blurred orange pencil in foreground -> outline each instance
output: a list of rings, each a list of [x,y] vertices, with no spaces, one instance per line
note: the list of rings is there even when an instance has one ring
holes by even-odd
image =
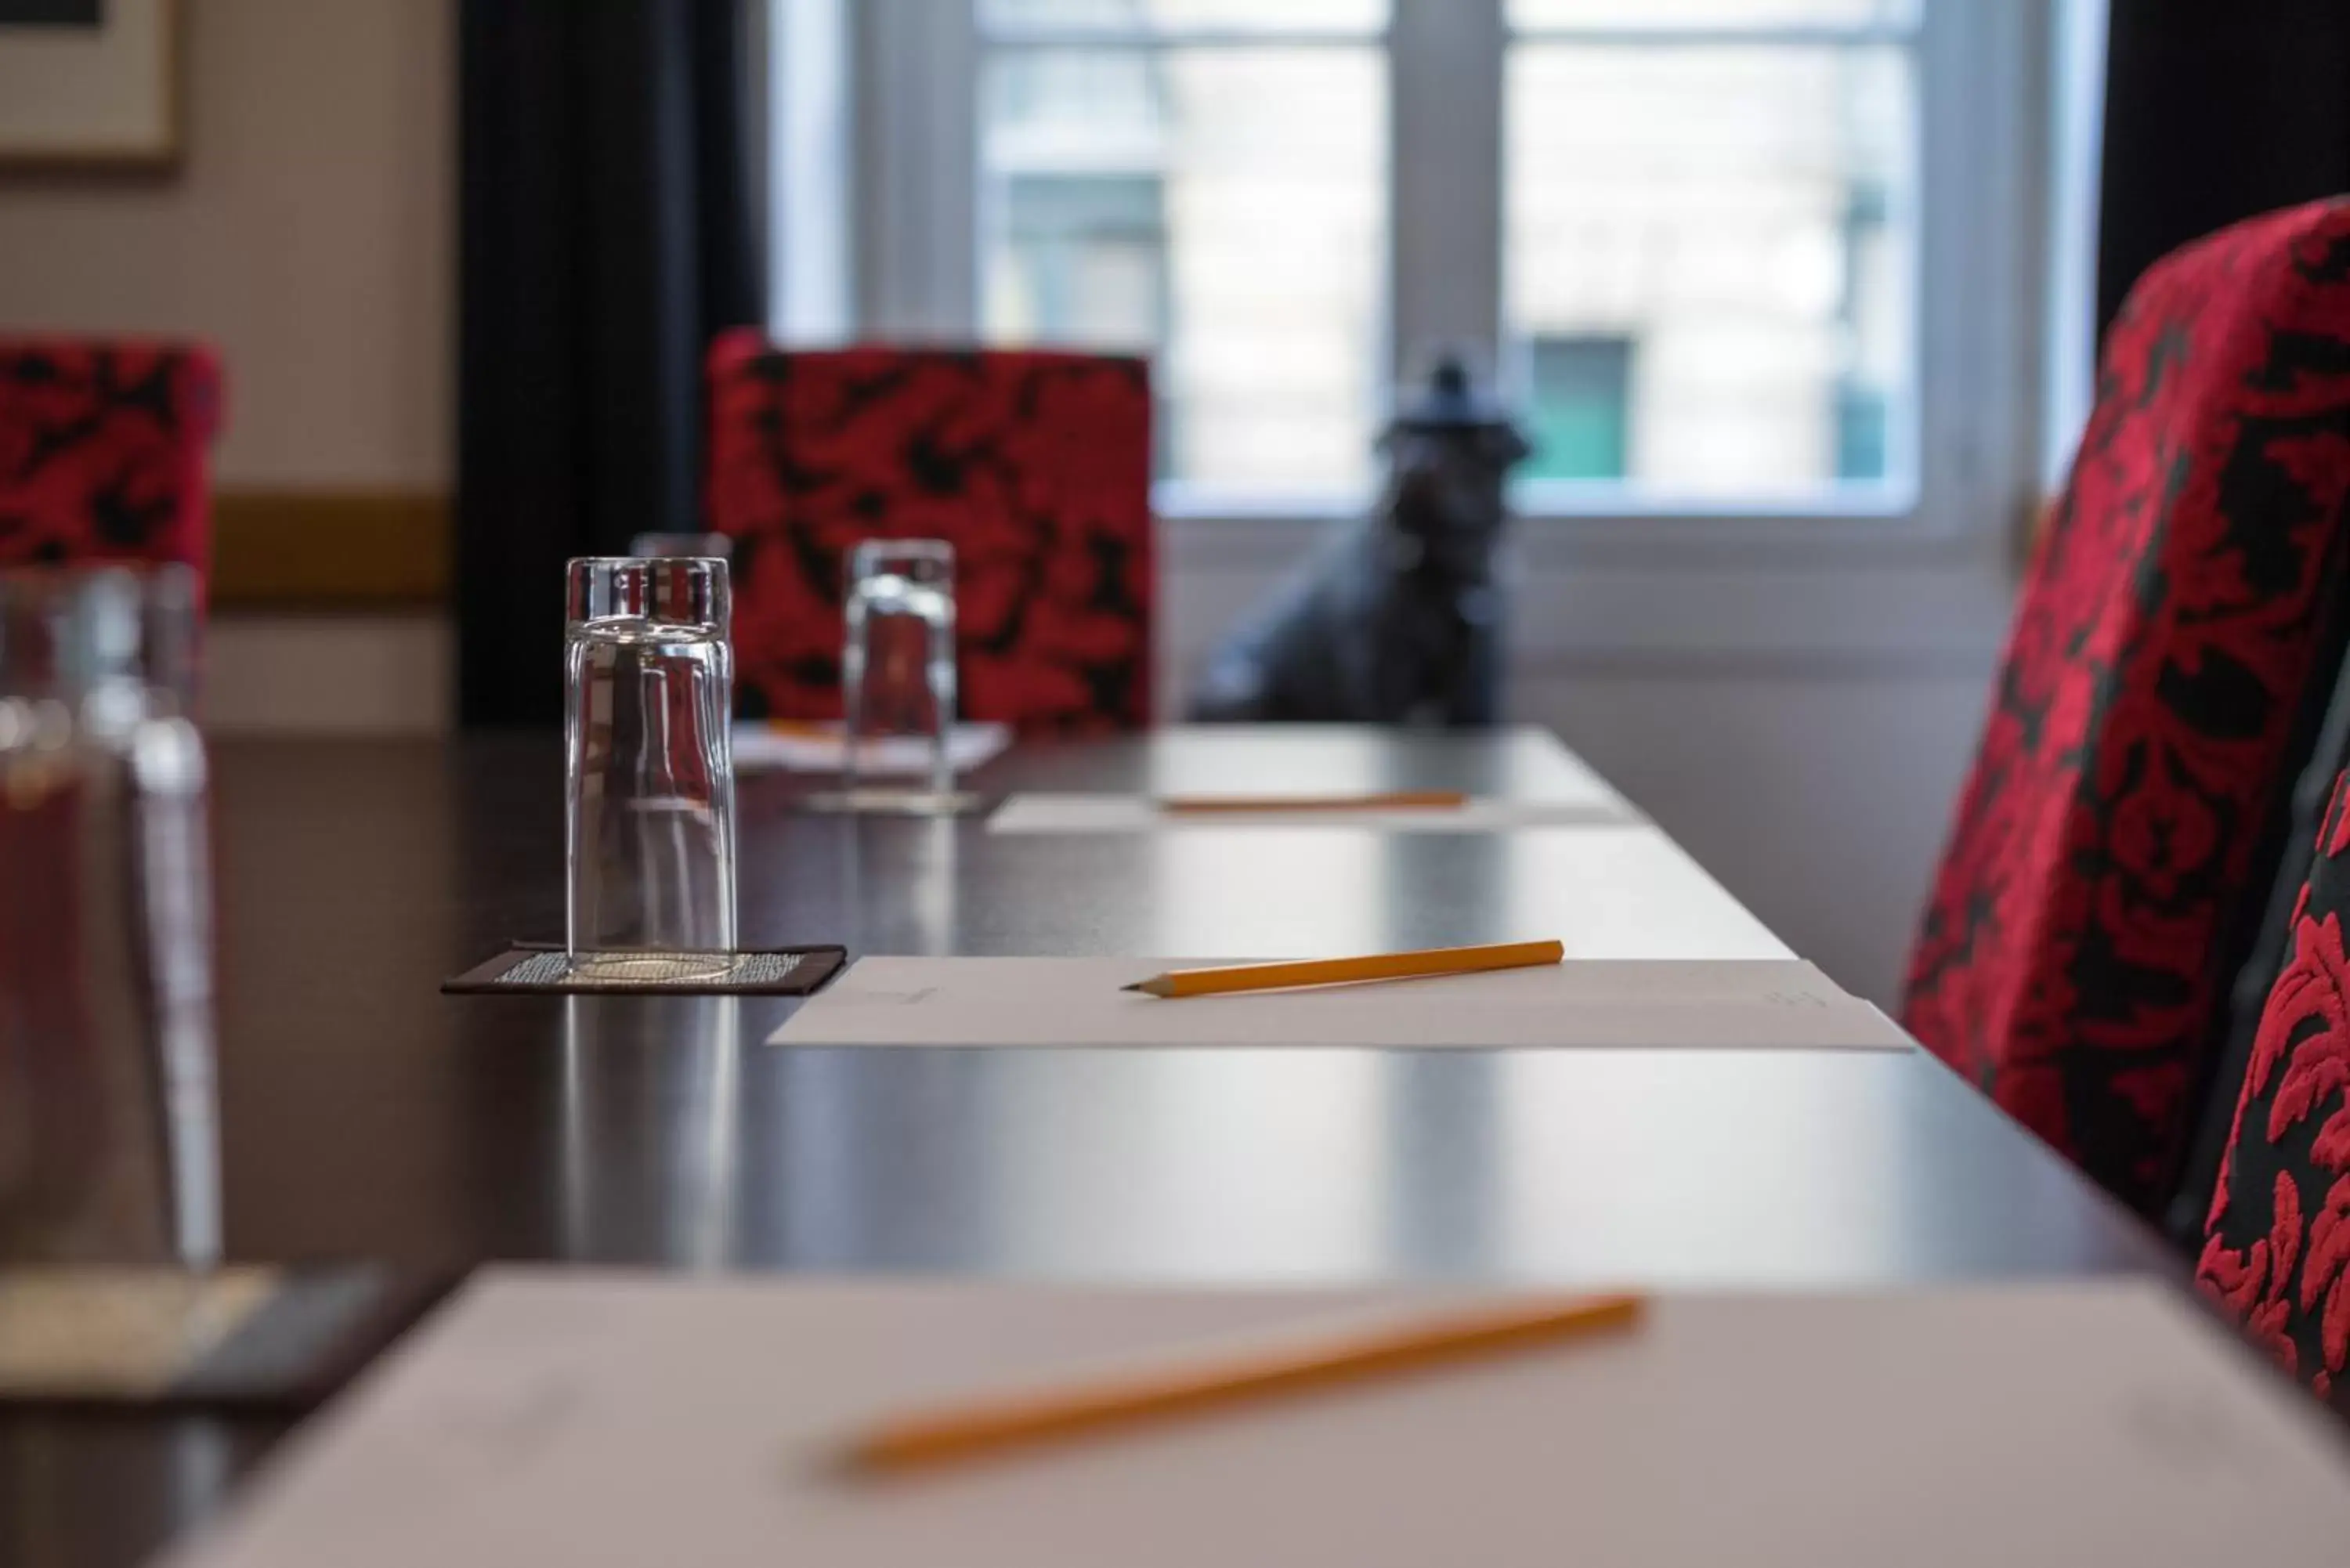
[[[1306,1393],[1494,1355],[1529,1350],[1582,1335],[1635,1325],[1646,1308],[1645,1297],[1621,1294],[1514,1305],[1373,1329],[1341,1339],[1003,1397],[883,1425],[852,1444],[846,1458],[851,1470],[879,1477],[982,1459],[1012,1449],[1083,1437],[1097,1431],[1213,1410],[1229,1405]]]

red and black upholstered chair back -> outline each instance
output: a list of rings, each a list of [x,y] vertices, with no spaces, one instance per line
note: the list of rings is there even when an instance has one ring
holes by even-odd
[[[1903,1021],[1920,1040],[2122,1199],[2151,1211],[2174,1176],[2224,1019],[2228,984],[2257,929],[2293,774],[2340,658],[2350,465],[2350,203],[2320,203],[2251,221],[2175,254],[2144,277],[2108,335],[2095,410],[2022,592],[1988,722],[1912,957]]]
[[[2318,831],[2314,857],[2293,913],[2282,967],[2269,992],[2244,1076],[2209,1216],[2198,1272],[2202,1284],[2272,1355],[2347,1416],[2350,1411],[2350,959],[2345,959],[2344,923],[2350,911],[2350,782],[2338,781]]]
[[[202,346],[155,341],[0,337],[0,566],[117,561],[186,564],[208,575],[211,551],[208,451],[221,417],[221,374],[213,354]]]
[[[844,569],[854,545],[873,537],[942,537],[956,548],[959,684],[964,717],[1007,722],[1028,733],[1136,729],[1148,723],[1151,694],[1154,574],[1149,487],[1150,392],[1143,361],[1060,353],[881,348],[779,352],[748,331],[725,334],[712,347],[709,523],[732,538],[738,692],[744,713],[798,720],[838,717]]]

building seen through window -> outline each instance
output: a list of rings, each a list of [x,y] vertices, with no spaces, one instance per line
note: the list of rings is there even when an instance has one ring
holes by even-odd
[[[1918,15],[1900,0],[1505,0],[1498,177],[1502,219],[1492,244],[1500,321],[1486,352],[1537,446],[1520,478],[1734,505],[1904,482],[1916,447]],[[1275,497],[1360,494],[1372,476],[1372,441],[1392,400],[1391,369],[1436,347],[1399,341],[1389,310],[1396,265],[1389,51],[1406,47],[1385,0],[980,0],[978,326],[987,340],[1149,351],[1157,359],[1160,475],[1226,493]]]

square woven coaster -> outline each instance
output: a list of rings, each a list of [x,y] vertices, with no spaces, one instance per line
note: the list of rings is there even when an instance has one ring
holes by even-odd
[[[806,995],[824,984],[845,962],[845,950],[837,946],[711,954],[633,951],[583,955],[577,966],[560,948],[519,943],[481,965],[444,981],[440,989],[448,994],[634,993]]]

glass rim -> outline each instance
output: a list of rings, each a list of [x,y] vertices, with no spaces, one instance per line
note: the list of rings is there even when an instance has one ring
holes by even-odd
[[[852,546],[851,556],[857,558],[871,555],[900,555],[937,559],[951,560],[956,554],[952,540],[933,536],[910,536],[903,538],[870,538],[858,541]]]
[[[590,556],[569,558],[567,562],[567,571],[595,570],[608,570],[625,567],[649,567],[658,566],[707,566],[725,569],[731,565],[727,557],[716,556]]]
[[[734,587],[728,561],[719,556],[574,556],[567,564],[564,595],[566,628],[628,621],[700,629],[723,636],[731,633]]]

